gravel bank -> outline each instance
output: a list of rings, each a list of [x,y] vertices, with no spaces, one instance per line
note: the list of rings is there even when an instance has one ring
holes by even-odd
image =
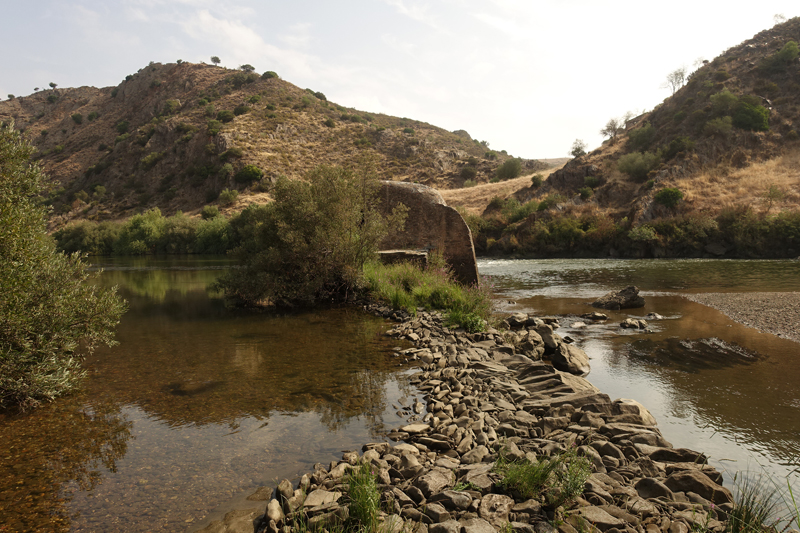
[[[800,292],[755,292],[753,293],[713,293],[684,295],[689,299],[698,303],[712,307],[722,312],[730,318],[745,325],[789,339],[800,342]]]

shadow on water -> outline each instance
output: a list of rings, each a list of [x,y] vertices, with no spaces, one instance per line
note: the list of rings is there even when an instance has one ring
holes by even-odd
[[[396,343],[381,335],[388,325],[355,309],[333,309],[288,313],[271,313],[226,309],[220,297],[207,288],[220,272],[212,261],[192,271],[190,262],[162,264],[166,271],[115,264],[100,278],[103,285],[117,285],[131,307],[117,329],[118,346],[99,350],[85,361],[89,376],[81,393],[25,415],[0,414],[4,450],[0,455],[0,531],[181,531],[233,495],[312,468],[313,463],[338,459],[343,449],[356,449],[401,421],[390,404],[413,393],[405,381],[406,370],[393,354]]]

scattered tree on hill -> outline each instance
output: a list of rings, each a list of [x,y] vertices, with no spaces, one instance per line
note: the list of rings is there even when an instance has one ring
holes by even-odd
[[[219,57],[217,56],[211,56],[210,60],[214,65],[218,65],[221,61]]]
[[[686,79],[686,67],[682,66],[667,75],[665,82],[665,84],[661,87],[670,88],[672,91],[673,96],[679,88],[680,89],[685,83]]]
[[[57,84],[53,82],[50,82],[49,85],[52,89],[55,89],[57,86]]]
[[[239,69],[245,72],[253,72],[255,69],[255,67],[249,64],[244,64],[240,66]]]
[[[782,24],[782,23],[786,22],[787,18],[784,14],[778,13],[780,14],[775,14],[773,18],[775,25]]]
[[[505,161],[496,171],[496,177],[500,180],[507,180],[516,178],[521,174],[522,168],[521,160],[517,158],[512,158]]]
[[[663,188],[654,195],[654,201],[663,205],[669,208],[675,207],[683,198],[683,192],[676,188]]]
[[[580,157],[586,154],[587,143],[582,140],[576,139],[573,143],[569,155],[575,158]]]
[[[75,388],[83,375],[80,365],[81,358],[100,344],[113,344],[113,330],[126,306],[113,290],[103,290],[89,280],[96,276],[88,272],[88,267],[79,255],[65,255],[57,251],[53,240],[46,233],[46,209],[37,201],[45,186],[45,177],[39,166],[28,161],[35,150],[12,125],[0,126],[0,264],[0,387],[0,410],[15,406],[32,407],[65,394]]]
[[[784,190],[774,184],[770,184],[765,191],[762,197],[763,201],[768,205],[766,211],[768,214],[774,204],[781,201],[786,197]]]
[[[620,119],[611,117],[604,128],[600,130],[600,134],[604,136],[609,138],[613,144],[615,141],[618,134],[624,131],[624,122]]]

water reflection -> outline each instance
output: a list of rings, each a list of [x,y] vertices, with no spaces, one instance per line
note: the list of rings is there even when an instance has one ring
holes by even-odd
[[[184,261],[160,266],[168,270],[134,270],[121,264],[107,266],[100,283],[117,286],[131,305],[117,331],[118,346],[98,351],[85,362],[90,375],[83,393],[28,415],[0,417],[0,432],[9,451],[0,457],[0,531],[180,531],[235,494],[311,469],[314,462],[326,462],[340,457],[343,449],[356,449],[401,421],[389,404],[411,394],[398,358],[392,357],[394,343],[383,337],[384,322],[350,308],[286,314],[229,310],[207,287],[219,273],[211,263],[192,271]]]

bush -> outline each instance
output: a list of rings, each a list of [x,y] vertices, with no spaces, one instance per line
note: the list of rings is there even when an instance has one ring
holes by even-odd
[[[251,104],[256,104],[261,101],[261,96],[257,95],[254,95],[247,99],[247,101]]]
[[[166,154],[166,152],[153,152],[140,159],[140,164],[143,169],[147,171],[154,167]]]
[[[228,206],[233,205],[237,201],[239,193],[238,191],[234,189],[233,190],[225,188],[219,195],[218,200],[220,205],[224,206]]]
[[[477,175],[477,169],[473,166],[467,165],[461,168],[460,175],[464,180],[474,180]]]
[[[671,141],[664,153],[664,157],[667,161],[680,153],[688,152],[694,149],[695,144],[693,140],[685,136],[680,136]]]
[[[618,162],[618,169],[632,178],[638,181],[643,181],[651,170],[657,168],[660,163],[660,158],[657,154],[649,152],[632,152],[621,157]]]
[[[274,203],[243,210],[236,228],[243,234],[242,243],[235,253],[242,266],[228,272],[217,282],[228,298],[245,305],[271,304],[289,306],[347,297],[356,287],[366,262],[372,258],[391,224],[398,225],[406,212],[397,210],[391,218],[384,217],[379,211],[376,196],[379,185],[377,173],[369,166],[363,166],[358,173],[341,167],[321,166],[309,172],[306,182],[279,177],[273,191]]]
[[[204,220],[212,219],[220,215],[219,209],[215,206],[207,205],[202,208],[201,214],[201,218]]]
[[[118,122],[115,127],[117,132],[121,135],[127,133],[129,128],[129,123],[126,119],[122,121]]]
[[[628,134],[629,143],[633,151],[643,151],[651,144],[655,136],[656,132],[655,128],[648,122],[640,128],[630,131]]]
[[[407,127],[402,130],[404,134],[414,134],[415,132],[415,130],[413,128]]]
[[[737,128],[754,131],[767,131],[769,128],[769,111],[761,105],[752,105],[741,101],[734,112],[732,119],[732,124]]]
[[[335,127],[335,122],[333,119],[329,118],[325,120],[323,124],[327,127],[331,128]]]
[[[113,88],[110,94],[112,98],[115,98],[117,96],[118,92],[118,87],[114,87],[116,88]]]
[[[800,49],[795,41],[789,41],[783,46],[781,50],[770,56],[763,61],[761,67],[763,69],[770,72],[780,72],[786,70],[787,66],[795,60],[797,59]]]
[[[654,201],[670,208],[676,206],[683,198],[683,192],[676,188],[664,188],[656,193],[654,196]]]
[[[217,135],[221,130],[222,126],[222,122],[215,120],[209,120],[207,124],[207,133],[212,136]]]
[[[584,184],[586,187],[595,188],[599,186],[600,184],[600,178],[599,178],[595,176],[586,176],[584,179]]]
[[[260,168],[254,165],[246,165],[235,174],[234,178],[236,182],[241,183],[248,183],[260,180],[263,177],[264,173]]]
[[[54,94],[50,94],[47,98],[47,102],[51,104],[53,104],[58,101],[58,96]],[[8,98],[11,100],[13,100],[13,98]],[[14,95],[10,95],[8,96],[12,96]]]
[[[239,116],[247,113],[251,110],[250,109],[247,105],[243,104],[236,106],[233,111],[233,115]]]
[[[628,238],[636,242],[650,242],[657,241],[659,237],[654,228],[648,225],[642,225],[631,229],[628,233]]]
[[[120,135],[115,138],[115,145],[126,140],[130,137],[130,134],[129,133],[125,133],[125,134]]]
[[[542,185],[543,181],[543,176],[540,174],[535,174],[531,179],[531,186],[535,189],[539,188]]]
[[[18,406],[25,409],[65,394],[76,387],[84,373],[80,368],[80,360],[100,344],[113,344],[113,329],[126,308],[113,290],[102,290],[93,282],[97,274],[91,274],[79,255],[65,255],[57,251],[53,241],[46,233],[46,208],[35,201],[44,190],[46,179],[39,167],[28,162],[35,150],[11,124],[0,127],[0,225],[4,229],[0,234],[0,359],[0,410]]]
[[[261,78],[265,80],[267,80],[273,78],[279,79],[279,76],[273,71],[267,71],[262,74]]]
[[[235,116],[233,112],[228,110],[224,110],[217,113],[216,119],[224,123],[231,122],[234,118]]]
[[[579,192],[580,198],[583,200],[587,200],[593,196],[593,191],[591,187],[584,187],[579,190]]]
[[[512,158],[505,161],[496,171],[496,177],[501,180],[507,180],[515,178],[521,174],[522,168],[521,160],[517,158]]]
[[[83,117],[81,113],[75,113],[71,115],[72,120],[78,125],[82,124]]]
[[[96,111],[91,111],[88,116],[88,120],[91,122],[98,118],[99,117],[99,113]]]
[[[713,136],[728,137],[732,130],[732,117],[728,116],[724,116],[713,119],[706,123],[703,129],[703,133],[708,136]]]
[[[536,212],[539,204],[535,201],[532,200],[522,205],[516,198],[512,198],[505,200],[501,209],[502,214],[508,224],[513,224],[528,217],[532,213]]]
[[[243,156],[243,150],[238,147],[232,147],[227,150],[219,155],[220,161],[225,162],[233,158],[239,158]]]

